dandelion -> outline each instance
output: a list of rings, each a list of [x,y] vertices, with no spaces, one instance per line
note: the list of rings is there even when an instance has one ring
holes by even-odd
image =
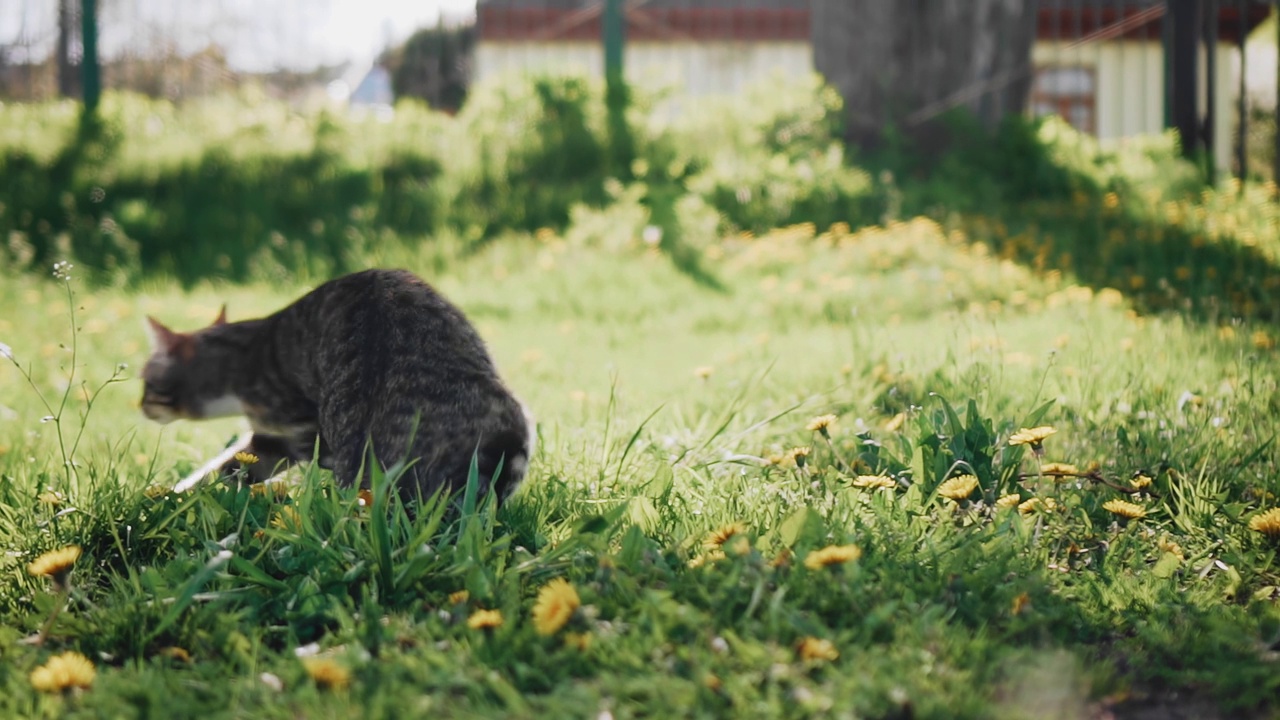
[[[784,568],[789,567],[794,556],[794,553],[788,548],[783,548],[769,563],[770,567],[777,568]]]
[[[719,549],[714,549],[690,559],[687,564],[689,568],[694,569],[701,567],[706,564],[715,562],[726,558],[725,553]]]
[[[842,564],[857,560],[861,557],[862,551],[860,547],[851,544],[840,546],[830,546],[808,553],[804,561],[804,566],[813,572],[829,566]]]
[[[715,369],[711,366],[701,366],[694,369],[694,375],[705,382],[713,373]]]
[[[1140,490],[1147,488],[1153,483],[1153,479],[1147,475],[1139,473],[1133,477],[1130,481],[1131,486],[1135,489]]]
[[[540,590],[532,611],[535,629],[539,634],[547,636],[554,634],[567,624],[580,606],[581,602],[577,592],[571,584],[562,578],[557,578],[544,585]]]
[[[81,554],[81,548],[77,545],[72,545],[44,553],[29,564],[28,571],[32,576],[48,576],[52,578],[55,585],[60,588],[64,586],[72,567]]]
[[[177,646],[167,646],[158,651],[158,655],[183,663],[190,663],[192,660],[190,653],[185,649]]]
[[[830,641],[809,636],[802,639],[797,646],[797,652],[802,659],[808,661],[833,661],[839,658],[839,653]]]
[[[468,618],[467,623],[468,627],[473,630],[486,629],[495,629],[502,626],[504,622],[501,612],[497,610],[492,610],[478,609]]]
[[[468,601],[470,596],[468,590],[463,589],[452,593],[448,597],[448,603],[451,605],[457,605],[464,604]]]
[[[1250,519],[1249,524],[1250,529],[1263,534],[1271,538],[1280,538],[1280,508],[1275,508],[1259,513]]]
[[[850,483],[855,487],[869,489],[892,489],[898,485],[892,478],[881,475],[859,475]]]
[[[895,415],[885,423],[884,427],[887,432],[896,432],[902,428],[906,420],[906,413],[900,412]]]
[[[1141,505],[1118,499],[1113,499],[1103,504],[1104,509],[1116,515],[1126,519],[1139,519],[1145,517],[1146,513],[1145,509]]]
[[[1056,429],[1050,426],[1042,426],[1029,429],[1023,428],[1009,437],[1009,445],[1013,446],[1022,445],[1030,445],[1034,448],[1040,446],[1046,438],[1057,432]]]
[[[956,476],[938,485],[938,494],[955,501],[960,501],[969,497],[979,484],[977,477],[971,474]]]
[[[836,421],[838,416],[831,414],[825,414],[811,419],[806,426],[806,429],[812,432],[818,432],[824,437],[829,437],[829,430]]]
[[[1018,507],[1021,502],[1021,496],[1017,493],[1011,493],[1002,496],[996,500],[995,505],[998,510],[1006,510]]]
[[[1079,475],[1079,469],[1074,465],[1066,463],[1052,462],[1041,465],[1041,475],[1052,476]]]
[[[1185,559],[1184,551],[1178,544],[1167,538],[1162,538],[1157,543],[1158,549],[1163,552],[1174,555],[1180,560]]]
[[[307,673],[318,686],[324,689],[332,690],[345,688],[349,685],[351,675],[347,668],[331,658],[310,657],[302,659],[302,663]]]
[[[285,482],[263,482],[252,485],[250,489],[250,493],[252,497],[272,497],[277,500],[283,500],[288,497],[289,487]]]
[[[793,461],[798,468],[804,467],[811,452],[810,448],[806,446],[793,448],[786,454],[789,459]]]
[[[301,516],[293,505],[286,505],[279,508],[270,521],[270,526],[275,528],[295,531],[301,527]]]
[[[96,674],[96,669],[92,662],[82,654],[73,651],[69,651],[53,657],[44,665],[37,668],[30,673],[30,684],[38,691],[48,693],[60,692],[72,689],[87,689],[93,684]]]
[[[1018,507],[1019,512],[1024,515],[1036,512],[1048,512],[1056,509],[1056,502],[1051,498],[1042,499],[1040,498],[1032,498],[1019,504]]]
[[[745,534],[748,528],[742,523],[733,522],[711,531],[708,535],[704,544],[709,548],[717,548],[722,546],[730,539],[735,536]]]
[[[587,651],[592,643],[592,637],[591,633],[567,632],[564,635],[564,643],[566,647],[573,648],[581,652]]]
[[[162,484],[151,484],[144,491],[144,495],[149,499],[154,500],[158,499],[168,494],[171,489],[170,487]]]
[[[233,458],[242,465],[247,466],[258,463],[261,459],[256,455],[249,452],[236,452]]]
[[[1013,598],[1011,605],[1011,614],[1015,616],[1020,615],[1030,604],[1030,598],[1028,593],[1024,592]]]

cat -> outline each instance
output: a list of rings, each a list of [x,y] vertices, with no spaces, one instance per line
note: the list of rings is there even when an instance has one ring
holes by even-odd
[[[162,423],[239,415],[247,416],[253,432],[241,449],[259,458],[249,465],[232,458],[220,465],[224,478],[239,470],[251,482],[265,481],[287,465],[316,458],[344,486],[369,484],[360,467],[368,461],[367,446],[384,467],[404,459],[412,462],[398,486],[405,501],[465,487],[474,454],[482,493],[493,489],[498,500],[507,498],[525,477],[536,432],[528,409],[505,387],[480,336],[458,308],[409,271],[374,269],[351,274],[326,282],[277,313],[258,319],[227,323],[225,304],[212,326],[190,333],[176,332],[148,316],[153,351],[142,372],[144,387],[141,409],[147,418]]]

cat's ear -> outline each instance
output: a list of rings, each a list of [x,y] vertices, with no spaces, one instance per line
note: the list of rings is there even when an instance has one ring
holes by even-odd
[[[227,324],[226,313],[226,304],[224,303],[221,308],[218,315],[213,322],[213,326],[218,326]]]
[[[159,321],[150,316],[146,316],[147,329],[151,339],[153,350],[171,353],[179,343],[180,339],[180,335],[171,330]]]

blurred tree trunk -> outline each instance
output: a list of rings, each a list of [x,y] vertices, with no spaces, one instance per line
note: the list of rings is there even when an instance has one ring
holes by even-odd
[[[816,67],[845,99],[847,140],[866,151],[881,146],[886,128],[895,127],[925,151],[944,149],[947,139],[937,116],[956,107],[968,108],[985,128],[995,128],[1005,115],[1024,112],[1032,79],[1031,50],[1036,31],[1036,0],[812,0],[812,34]]]
[[[58,90],[61,97],[68,98],[78,95],[76,83],[77,68],[71,63],[71,51],[72,39],[77,23],[73,5],[75,0],[58,0],[58,30],[56,50]]]

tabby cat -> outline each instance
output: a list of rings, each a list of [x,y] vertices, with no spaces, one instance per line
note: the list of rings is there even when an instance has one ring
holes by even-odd
[[[143,413],[157,422],[246,415],[254,432],[243,449],[259,457],[259,461],[243,467],[233,458],[221,466],[225,476],[241,468],[253,483],[265,480],[287,464],[311,459],[318,449],[318,461],[345,486],[368,483],[360,474],[368,444],[383,466],[406,459],[414,462],[401,480],[400,491],[405,498],[464,487],[474,454],[483,491],[494,490],[500,500],[510,494],[524,477],[534,440],[532,423],[524,406],[504,385],[479,335],[458,309],[409,271],[375,269],[351,274],[325,283],[277,313],[260,319],[227,323],[224,308],[212,326],[190,333],[175,332],[149,316],[154,350],[144,369]]]

